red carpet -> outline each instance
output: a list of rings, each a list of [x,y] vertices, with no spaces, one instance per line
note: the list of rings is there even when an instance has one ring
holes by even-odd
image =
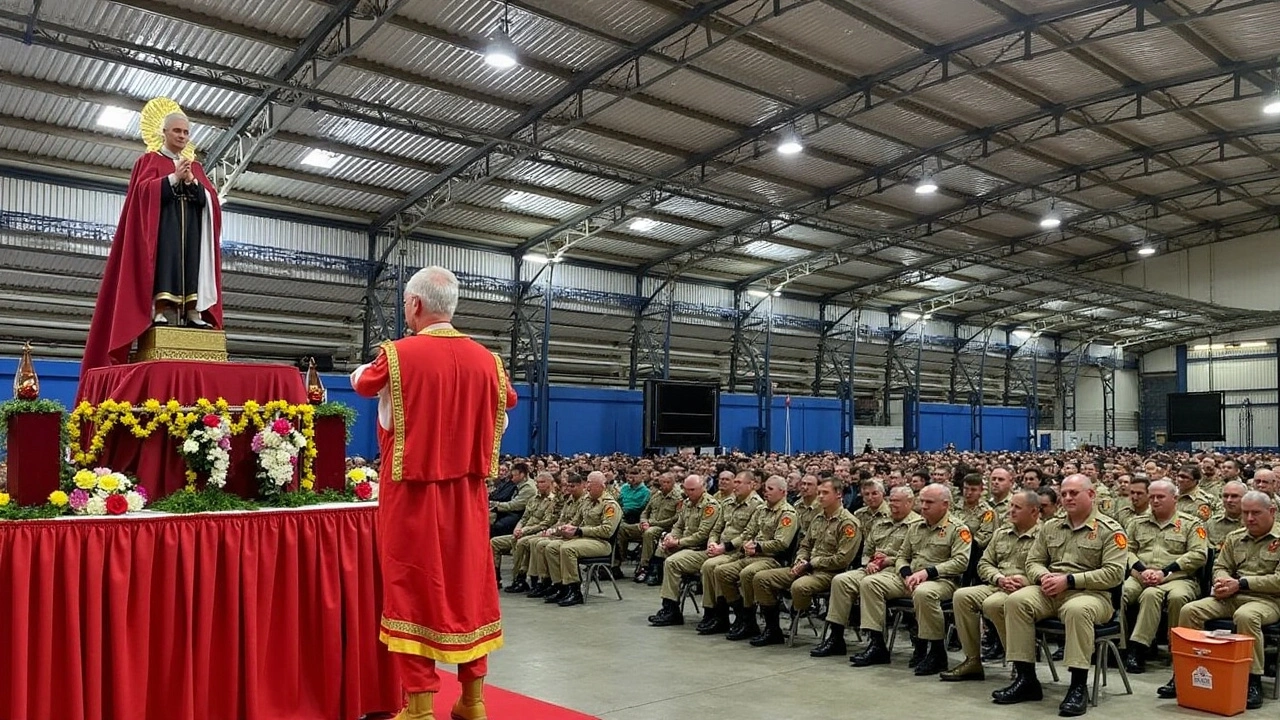
[[[503,689],[486,683],[485,690],[485,699],[486,709],[489,720],[598,720],[594,717]],[[438,720],[447,720],[451,707],[461,692],[461,687],[454,674],[441,671],[442,683],[441,691],[436,695],[435,712]]]

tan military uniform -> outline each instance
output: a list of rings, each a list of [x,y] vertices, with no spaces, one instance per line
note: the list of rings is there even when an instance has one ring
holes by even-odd
[[[1228,534],[1216,559],[1213,574],[1214,579],[1227,578],[1240,579],[1242,584],[1238,593],[1225,599],[1205,598],[1184,605],[1177,625],[1198,629],[1203,628],[1207,620],[1219,618],[1233,618],[1236,632],[1254,637],[1251,674],[1259,675],[1263,674],[1263,642],[1261,627],[1280,621],[1280,526],[1274,526],[1260,538],[1254,538],[1243,528]]]
[[[1194,516],[1175,512],[1167,521],[1160,522],[1150,513],[1135,518],[1126,529],[1129,540],[1129,565],[1132,571],[1140,572],[1146,569],[1162,570],[1166,576],[1160,585],[1148,587],[1130,574],[1123,585],[1122,606],[1127,609],[1137,602],[1139,611],[1129,640],[1149,647],[1155,638],[1166,603],[1170,619],[1179,617],[1182,606],[1199,597],[1198,572],[1207,560],[1207,531]]]
[[[1043,524],[1027,555],[1027,578],[1033,585],[1011,594],[1005,603],[1006,657],[1009,661],[1036,662],[1035,622],[1054,616],[1061,618],[1066,630],[1064,659],[1068,668],[1089,668],[1094,644],[1095,624],[1106,621],[1115,614],[1109,591],[1122,583],[1127,563],[1128,539],[1120,525],[1113,519],[1094,510],[1080,528],[1073,528],[1067,518],[1053,518]],[[1054,597],[1047,596],[1038,585],[1041,578],[1050,573],[1067,574],[1069,579],[1068,589]]]
[[[557,500],[552,492],[545,496],[536,496],[527,502],[524,513],[516,528],[522,534],[518,540],[514,534],[491,538],[491,546],[494,556],[495,567],[500,567],[501,555],[512,554],[515,565],[514,574],[527,574],[529,550],[531,543],[538,533],[550,527],[555,519],[554,511]]]
[[[814,519],[821,514],[821,507],[816,497],[813,501],[806,503],[801,499],[793,506],[796,512],[799,532],[802,536],[806,534]]]
[[[677,508],[683,496],[681,490],[675,487],[668,493],[653,492],[640,517],[640,523],[624,523],[620,526],[614,566],[619,566],[623,560],[622,555],[629,542],[640,541],[641,551],[639,566],[644,567],[650,562],[659,538],[673,527],[676,518]],[[647,521],[651,526],[646,530],[642,530],[640,525]]]
[[[740,599],[749,607],[755,604],[753,579],[758,572],[779,568],[800,529],[795,509],[782,498],[772,507],[762,506],[753,516],[746,532],[747,542],[754,541],[758,547],[757,554],[748,556],[743,549],[738,559],[718,565],[715,571],[717,589],[728,603],[732,603]],[[742,549],[736,545],[731,549],[736,552]]]
[[[529,502],[536,496],[537,491],[535,478],[529,477],[518,486],[515,496],[510,501],[497,502],[490,509],[490,523],[494,522],[498,513],[512,513],[526,511]]]
[[[1092,482],[1095,490],[1095,500],[1094,502],[1095,510],[1114,519],[1117,511],[1116,497],[1113,491],[1099,479]]]
[[[1198,486],[1189,493],[1179,494],[1176,503],[1177,511],[1197,518],[1202,522],[1207,522],[1215,514],[1221,511],[1220,499],[1213,497]]]
[[[546,553],[549,546],[565,541],[560,535],[546,536],[541,534],[528,538],[529,578],[550,578]],[[578,498],[568,497],[561,508],[556,521],[550,529],[554,529],[566,524],[579,525],[581,521],[583,504],[588,497],[585,492]],[[522,538],[520,542],[524,542],[527,538]]]
[[[1010,522],[997,529],[978,562],[977,573],[984,584],[957,589],[953,598],[954,618],[965,658],[980,658],[981,614],[991,620],[1003,645],[1005,638],[1004,608],[1008,595],[995,584],[1003,577],[1026,577],[1026,558],[1031,545],[1041,528],[1038,523],[1020,535]]]
[[[961,505],[953,509],[952,514],[956,516],[966,525],[980,549],[985,548],[989,543],[997,525],[996,512],[986,501],[981,500],[971,508]]]
[[[911,512],[897,523],[888,515],[876,519],[869,529],[865,530],[861,561],[858,569],[837,574],[832,581],[830,591],[830,604],[826,618],[827,622],[843,626],[848,624],[854,604],[859,598],[861,581],[872,574],[867,572],[866,566],[877,553],[882,553],[887,557],[879,572],[894,573],[893,562],[910,527],[924,521],[917,513]],[[888,502],[881,506],[887,510]]]
[[[721,518],[721,504],[711,493],[704,493],[696,504],[684,498],[671,533],[678,541],[680,549],[668,556],[662,546],[657,549],[658,557],[665,557],[661,598],[674,601],[679,599],[679,585],[683,577],[697,572],[708,557],[705,550],[709,537]]]
[[[1009,523],[1009,511],[1011,504],[1012,492],[1002,500],[998,501],[992,496],[988,495],[986,499],[987,503],[991,506],[995,513],[995,526],[997,529],[1004,525]]]
[[[891,519],[889,504],[887,501],[883,501],[879,507],[874,510],[866,506],[861,507],[853,513],[853,515],[858,524],[858,530],[865,540],[870,532],[870,530],[878,521]]]
[[[1205,479],[1199,482],[1199,488],[1216,500],[1218,505],[1221,506],[1221,498],[1226,481],[1215,478],[1211,479]]]
[[[714,599],[725,596],[717,583],[716,570],[719,566],[737,561],[741,556],[741,546],[752,537],[746,534],[756,512],[765,505],[759,495],[753,493],[744,501],[740,501],[734,496],[727,502],[722,503],[721,514],[717,527],[713,529],[708,541],[708,545],[722,543],[726,546],[724,554],[708,558],[701,566],[700,571],[703,594],[702,600],[704,608],[714,607]]]
[[[1227,535],[1236,530],[1243,528],[1243,523],[1240,517],[1232,519],[1226,516],[1224,512],[1220,512],[1204,523],[1208,536],[1208,540],[1210,547],[1215,549],[1220,548]]]
[[[943,640],[945,623],[941,602],[951,598],[968,566],[973,544],[972,532],[957,518],[948,512],[934,525],[919,522],[908,528],[894,564],[894,572],[883,572],[867,577],[860,582],[861,608],[861,626],[864,630],[884,632],[888,600],[910,596],[913,602],[920,640]],[[903,580],[919,570],[927,571],[928,579],[909,592]]]
[[[1118,509],[1115,518],[1122,526],[1127,527],[1135,519],[1143,515],[1149,514],[1149,506],[1140,512],[1136,511],[1130,502]]]
[[[795,557],[795,563],[807,562],[806,574],[793,578],[790,566],[760,572],[755,575],[754,583],[756,603],[770,607],[778,604],[778,593],[789,588],[794,610],[799,613],[808,610],[816,593],[827,592],[836,573],[846,570],[856,555],[861,538],[854,516],[842,507],[831,518],[821,513],[810,523]]]
[[[580,582],[578,558],[609,556],[612,548],[610,544],[621,521],[622,508],[614,497],[606,493],[596,500],[584,494],[581,510],[581,519],[578,525],[577,536],[548,546],[545,552],[551,579],[554,584],[575,584]]]

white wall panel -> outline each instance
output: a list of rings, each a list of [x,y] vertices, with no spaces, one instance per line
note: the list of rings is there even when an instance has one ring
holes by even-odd
[[[1140,365],[1142,373],[1171,373],[1176,372],[1176,352],[1174,347],[1166,347],[1146,353],[1140,358]]]
[[[1247,415],[1245,408],[1229,407],[1224,410],[1224,427],[1226,438],[1224,445],[1234,447],[1253,446],[1274,447],[1280,444],[1280,438],[1277,434],[1277,407],[1252,407],[1253,431],[1252,443],[1248,442],[1246,421]]]
[[[1096,368],[1082,368],[1077,381],[1076,396],[1076,432],[1098,432],[1100,438],[1104,427],[1103,384]],[[1138,431],[1137,415],[1139,407],[1138,373],[1133,370],[1116,370],[1115,375],[1115,431]]]
[[[1271,291],[1280,272],[1280,232],[1271,231],[1243,238],[1153,257],[1120,269],[1098,274],[1100,278],[1114,280],[1137,287],[1164,292],[1232,307],[1263,310],[1280,310],[1280,294]]]
[[[1216,358],[1211,362],[1189,362],[1187,369],[1187,383],[1188,391],[1230,391],[1235,390],[1274,389],[1277,384],[1277,364],[1275,356],[1242,359]]]
[[[496,252],[490,252],[435,243],[413,241],[407,247],[406,263],[413,267],[425,267],[431,265],[440,265],[458,273],[462,273],[511,281],[513,270],[513,261],[510,255]]]

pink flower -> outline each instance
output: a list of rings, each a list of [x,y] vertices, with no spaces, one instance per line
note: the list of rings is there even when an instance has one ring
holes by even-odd
[[[361,500],[369,500],[372,496],[373,493],[371,484],[367,482],[359,483],[354,486],[354,491],[357,498]]]
[[[83,509],[89,500],[89,495],[84,489],[76,489],[69,495],[69,504],[73,510],[78,511]]]
[[[257,453],[261,452],[264,446],[263,436],[261,432],[254,435],[251,441],[251,448],[253,452]]]
[[[230,450],[231,446],[231,442],[229,437],[222,437],[218,442],[219,447],[224,450]]]
[[[112,470],[106,467],[96,467],[93,471],[96,476],[100,477],[111,474]]]
[[[288,435],[292,430],[292,424],[287,420],[283,418],[278,418],[272,424],[271,429],[276,433],[282,435]]]
[[[122,495],[117,494],[106,497],[106,506],[108,514],[117,515],[125,514],[128,510],[128,500]]]
[[[298,457],[299,456],[293,455],[289,457],[289,458],[291,465],[296,466],[298,462]]]
[[[149,497],[145,487],[139,484],[133,488],[136,493],[141,496],[144,501],[148,501]]]
[[[220,426],[221,421],[220,416],[211,413],[205,415],[202,420],[204,425],[211,428]]]

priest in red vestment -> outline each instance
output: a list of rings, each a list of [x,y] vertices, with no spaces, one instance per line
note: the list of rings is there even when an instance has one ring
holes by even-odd
[[[397,661],[410,704],[396,720],[433,719],[432,703],[441,683],[434,668],[437,661],[458,665],[463,691],[451,714],[455,720],[480,720],[486,717],[482,693],[488,653],[502,646],[503,640],[489,533],[486,481],[497,475],[499,447],[508,409],[517,401],[500,358],[450,325],[458,300],[458,282],[452,271],[432,266],[417,272],[404,287],[405,319],[413,336],[381,344],[378,358],[352,372],[352,387],[361,395],[378,398],[380,452],[379,547],[385,598],[380,636]]]
[[[133,167],[124,204],[109,253],[87,339],[81,375],[92,368],[127,362],[132,343],[153,324],[219,328],[223,326],[220,265],[221,210],[216,190],[199,163],[189,158],[189,123],[185,115],[174,112],[163,118],[163,143],[157,151],[144,153]]]

